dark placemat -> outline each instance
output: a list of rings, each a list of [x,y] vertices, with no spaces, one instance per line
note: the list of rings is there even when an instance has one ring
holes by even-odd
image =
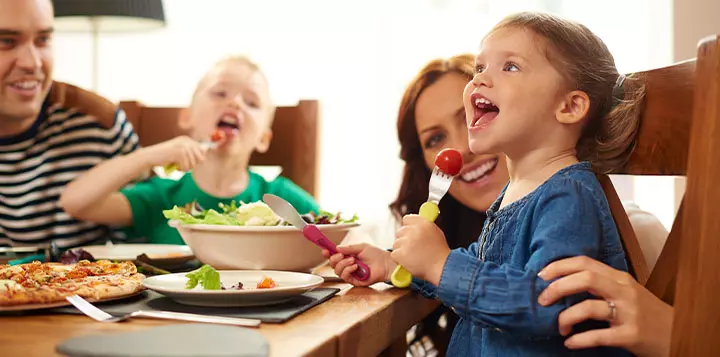
[[[266,323],[283,323],[334,296],[341,289],[333,288],[318,288],[299,296],[287,302],[275,305],[252,307],[206,307],[186,305],[177,303],[171,299],[153,291],[147,291],[139,296],[118,301],[94,304],[111,315],[125,314],[140,310],[170,311],[215,316],[258,319]],[[53,312],[75,314],[83,314],[71,305],[67,307],[57,308],[48,311]]]

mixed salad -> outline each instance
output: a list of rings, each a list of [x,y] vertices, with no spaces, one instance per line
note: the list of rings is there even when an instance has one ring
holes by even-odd
[[[204,265],[201,267],[184,275],[188,278],[184,289],[193,289],[200,285],[205,290],[244,290],[243,282],[238,282],[227,289],[222,283],[220,279],[220,275],[211,265]],[[266,289],[273,288],[277,286],[276,282],[271,278],[266,276],[261,279],[256,285],[256,289]]]
[[[279,226],[290,225],[275,213],[268,205],[261,201],[249,203],[240,202],[239,206],[234,200],[228,205],[220,203],[218,210],[202,208],[196,201],[194,201],[184,206],[174,206],[173,209],[162,211],[166,219],[179,221],[184,224],[234,225],[245,226]],[[316,224],[340,224],[356,222],[358,219],[357,215],[347,218],[342,217],[341,213],[333,214],[329,212],[321,210],[317,216],[311,212],[301,216],[306,222]]]

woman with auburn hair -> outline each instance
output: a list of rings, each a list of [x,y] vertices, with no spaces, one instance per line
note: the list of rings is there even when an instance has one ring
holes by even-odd
[[[470,152],[462,98],[463,89],[474,75],[474,55],[462,54],[446,59],[435,59],[426,64],[407,86],[400,104],[397,122],[398,137],[401,147],[400,156],[405,164],[400,190],[390,208],[398,223],[405,214],[416,213],[428,195],[428,185],[436,154],[444,148],[453,147],[462,153],[465,166],[440,204],[440,215],[436,222],[448,239],[450,249],[466,246],[477,240],[486,218],[485,212],[497,197],[509,178],[504,155],[493,154],[477,155]],[[587,257],[577,257],[556,262],[546,269],[547,279],[561,278],[542,294],[544,304],[577,291],[593,289],[603,295],[613,296],[622,308],[610,329],[586,333],[569,340],[572,347],[579,348],[604,345],[623,347],[640,355],[667,355],[668,348],[664,338],[668,336],[672,322],[672,309],[636,283],[628,283],[628,275]],[[443,304],[415,328],[415,337],[409,348],[413,353],[418,348],[444,355],[458,317]],[[626,207],[629,218],[637,234],[650,268],[654,265],[667,232],[657,218],[630,203]],[[591,318],[599,312],[581,303],[561,314],[563,328],[578,321]],[[596,286],[586,280],[587,276],[595,277]],[[658,320],[654,324],[652,315]]]

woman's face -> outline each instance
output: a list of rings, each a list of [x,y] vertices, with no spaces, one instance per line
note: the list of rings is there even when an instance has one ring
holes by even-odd
[[[426,164],[431,171],[434,167],[435,157],[439,151],[445,148],[454,148],[463,154],[464,167],[454,180],[449,192],[456,200],[474,210],[482,212],[488,209],[497,197],[509,178],[504,155],[491,154],[474,154],[469,150],[468,133],[463,102],[463,91],[469,79],[458,73],[452,72],[444,75],[422,92],[416,103],[415,113],[417,132],[421,143]]]

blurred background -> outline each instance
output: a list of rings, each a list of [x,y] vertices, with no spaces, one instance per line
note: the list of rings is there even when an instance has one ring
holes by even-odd
[[[665,66],[695,56],[697,40],[706,35],[720,32],[720,0],[513,0],[370,0],[364,1],[332,0],[164,0],[166,26],[145,32],[100,33],[97,43],[97,74],[93,75],[93,39],[89,32],[58,33],[56,37],[56,79],[91,89],[113,101],[138,100],[149,106],[186,106],[198,79],[217,60],[229,54],[246,54],[259,64],[268,77],[274,102],[279,105],[292,105],[300,99],[318,99],[321,105],[320,162],[318,198],[324,209],[358,213],[367,229],[384,245],[391,244],[393,237],[385,233],[392,223],[387,206],[396,195],[402,170],[395,125],[399,102],[405,85],[427,61],[464,52],[476,52],[482,37],[496,22],[509,13],[528,10],[551,12],[583,23],[603,39],[614,55],[620,73]],[[622,200],[635,202],[642,208],[656,215],[669,230],[684,189],[684,182],[681,178],[639,177],[612,177]]]

